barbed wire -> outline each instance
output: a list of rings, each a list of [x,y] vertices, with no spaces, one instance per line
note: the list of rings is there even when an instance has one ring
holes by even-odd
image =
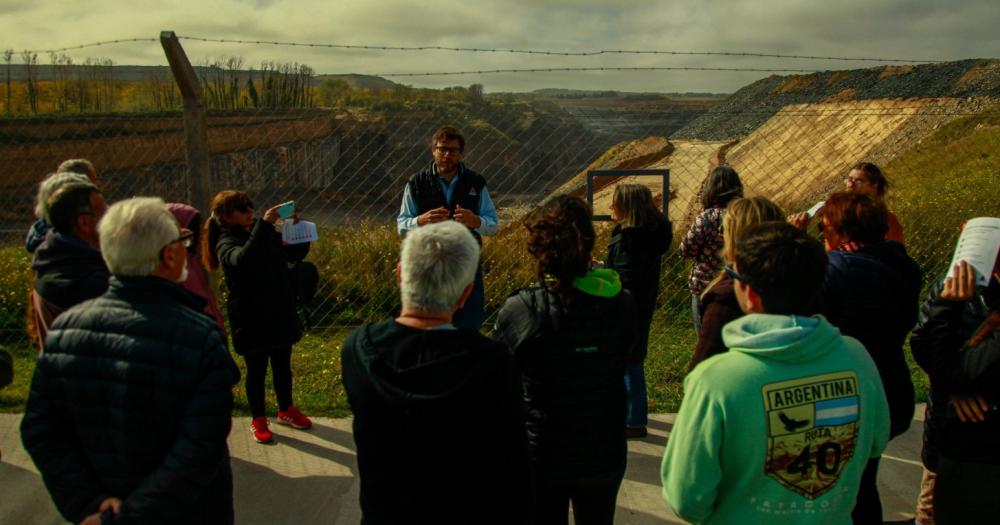
[[[823,60],[916,63],[936,63],[942,60],[926,60],[887,58],[804,55],[748,52],[714,51],[637,50],[626,50],[562,51],[509,48],[486,48],[470,47],[361,45],[322,43],[310,43],[279,41],[248,40],[211,38],[192,36],[178,36],[179,39],[207,42],[304,47],[314,47],[343,49],[416,52],[429,51],[524,54],[554,56],[589,56],[633,54],[640,55],[713,56]]]
[[[98,47],[124,43],[147,42],[151,42],[155,43],[160,40],[157,38],[130,38],[126,39],[118,39],[71,46],[61,48],[40,50],[25,50],[26,52],[33,53],[53,53],[94,47]]]
[[[618,71],[713,71],[736,72],[815,73],[819,71],[812,69],[787,69],[753,68],[696,67],[672,66],[644,66],[624,67],[563,67],[541,68],[511,69],[476,70],[445,72],[420,72],[398,73],[370,73],[370,75],[385,77],[414,77],[437,76],[453,76],[487,74],[514,73],[571,72]]]
[[[559,51],[540,49],[458,47],[442,46],[404,46],[322,43],[214,38],[194,36],[178,36],[179,39],[212,43],[243,44],[340,49],[416,52],[431,51],[506,54],[522,54],[547,56],[586,57],[606,55],[658,55],[681,56],[706,56],[811,60],[823,60],[865,62],[920,63],[940,63],[944,60],[843,56],[835,56],[748,52],[720,51],[635,50],[625,49],[612,49],[585,51]],[[52,49],[25,50],[36,53],[50,53],[136,42],[159,42],[158,38],[144,38],[138,37],[95,42]]]

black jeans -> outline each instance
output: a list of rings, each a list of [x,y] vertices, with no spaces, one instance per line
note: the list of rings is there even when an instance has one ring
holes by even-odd
[[[877,484],[877,477],[880,458],[873,458],[868,461],[864,470],[859,484],[858,495],[855,507],[852,512],[852,520],[854,525],[882,525],[882,509]]]
[[[539,478],[535,496],[535,523],[548,525],[568,523],[569,504],[572,503],[576,525],[613,525],[616,506],[617,494],[624,475],[624,469],[603,475],[565,482],[547,481]]]
[[[934,522],[939,525],[965,525],[996,524],[1000,518],[1000,500],[992,493],[1000,484],[1000,465],[984,463],[960,462],[941,456],[938,463],[937,477],[934,492]]]
[[[279,410],[283,411],[293,404],[292,395],[292,375],[290,366],[291,352],[291,346],[274,348],[258,349],[254,352],[247,352],[244,356],[247,370],[245,382],[248,402],[253,418],[265,416],[265,378],[269,360],[271,365],[273,384]]]

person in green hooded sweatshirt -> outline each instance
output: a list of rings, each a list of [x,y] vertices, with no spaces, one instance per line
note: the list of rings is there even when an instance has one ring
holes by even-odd
[[[685,396],[670,435],[661,467],[663,497],[681,518],[698,524],[849,524],[865,464],[883,452],[889,437],[888,406],[877,368],[861,343],[843,334],[816,312],[827,265],[824,249],[817,241],[787,223],[771,222],[749,227],[737,241],[734,262],[725,269],[734,281],[737,300],[747,315],[724,326],[723,339],[730,351],[701,362],[685,379]]]
[[[637,331],[635,305],[631,295],[622,288],[617,272],[608,269],[590,270],[591,254],[595,238],[589,205],[577,197],[562,194],[547,201],[527,215],[523,223],[528,231],[528,251],[536,261],[537,285],[514,292],[500,310],[493,338],[508,345],[521,372],[529,447],[534,475],[534,522],[547,525],[567,522],[570,503],[577,523],[611,525],[614,517],[617,495],[626,467],[626,441],[622,426],[626,416],[626,395],[623,377]]]

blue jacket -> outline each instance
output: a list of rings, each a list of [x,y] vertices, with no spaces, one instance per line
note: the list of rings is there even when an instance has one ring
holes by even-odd
[[[240,375],[213,320],[200,311],[204,302],[178,285],[156,277],[130,278],[113,277],[107,293],[60,314],[48,334],[34,373],[21,430],[22,442],[38,468],[57,508],[66,520],[76,523],[95,511],[106,497],[119,497],[125,504],[113,521],[123,523],[233,523],[231,464],[226,440],[231,427],[232,389]]]
[[[57,306],[62,309],[67,309],[86,300],[99,296],[107,290],[110,274],[99,251],[78,238],[53,231],[37,249],[32,262],[32,268],[35,272],[34,289],[44,300]]]
[[[891,436],[895,437],[907,429],[912,419],[915,399],[913,386],[903,349],[905,339],[916,323],[921,285],[921,273],[915,262],[908,256],[903,245],[895,241],[885,241],[865,247],[859,252],[829,252],[829,263],[824,289],[825,317],[844,334],[855,338],[863,344],[878,368],[889,404],[891,416]]]

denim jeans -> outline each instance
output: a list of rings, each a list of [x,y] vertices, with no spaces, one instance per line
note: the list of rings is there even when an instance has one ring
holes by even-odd
[[[453,319],[453,324],[456,328],[479,331],[484,319],[484,308],[485,298],[483,276],[481,269],[477,269],[475,276],[474,285],[471,293],[464,306],[455,313]]]
[[[701,325],[701,316],[699,311],[700,305],[700,297],[696,295],[692,295],[692,308],[693,322],[694,328],[696,335],[700,335]]]
[[[626,418],[626,426],[631,427],[642,427],[646,426],[648,421],[647,406],[647,391],[643,363],[627,364],[625,378],[627,411]]]

